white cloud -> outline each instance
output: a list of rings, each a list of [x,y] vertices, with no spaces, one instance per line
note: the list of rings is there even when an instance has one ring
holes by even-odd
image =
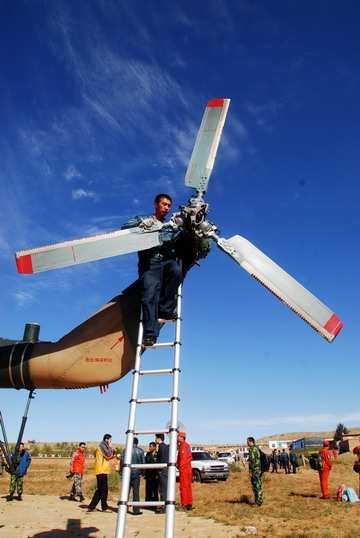
[[[18,306],[24,306],[34,301],[35,300],[35,296],[31,293],[22,291],[17,292],[13,293],[13,295]]]
[[[75,178],[81,178],[82,176],[82,174],[71,164],[70,164],[64,174],[65,179],[68,181],[70,181]]]
[[[91,191],[87,191],[81,188],[77,189],[73,189],[72,192],[72,197],[73,199],[90,198],[96,199],[98,196],[95,192]]]

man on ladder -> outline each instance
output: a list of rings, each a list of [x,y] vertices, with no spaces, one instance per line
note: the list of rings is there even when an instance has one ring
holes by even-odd
[[[173,306],[176,292],[182,280],[182,270],[177,262],[172,242],[177,232],[170,228],[165,228],[159,232],[161,244],[156,247],[138,252],[139,259],[138,268],[141,287],[141,297],[144,329],[143,346],[152,346],[156,343],[159,333],[159,327],[158,318],[170,320],[174,318]],[[154,199],[155,214],[137,216],[123,225],[121,229],[132,228],[138,226],[150,230],[158,221],[163,223],[172,206],[172,198],[167,194],[158,194]]]

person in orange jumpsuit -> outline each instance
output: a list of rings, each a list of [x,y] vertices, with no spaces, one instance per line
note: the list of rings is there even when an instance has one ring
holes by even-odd
[[[324,466],[322,471],[319,471],[320,483],[321,488],[322,492],[322,499],[330,498],[328,487],[328,481],[330,472],[332,465],[330,458],[329,443],[328,441],[323,441],[323,447],[319,453],[321,456]]]
[[[193,499],[192,494],[192,468],[191,464],[192,458],[192,454],[190,446],[186,441],[186,432],[178,432],[178,448],[177,465],[180,475],[179,479],[180,483],[180,488],[181,506],[187,510],[192,510]]]

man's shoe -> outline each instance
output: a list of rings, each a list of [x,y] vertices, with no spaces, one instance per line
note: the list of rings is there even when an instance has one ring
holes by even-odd
[[[159,319],[170,320],[176,319],[177,315],[174,311],[167,312],[163,311],[159,311],[158,316]]]
[[[186,509],[189,511],[192,511],[193,509],[192,505],[188,504],[190,505],[186,505]]]
[[[72,494],[69,495],[69,500],[74,501],[76,501],[75,496]]]
[[[142,346],[145,347],[151,347],[156,343],[157,339],[155,336],[147,336],[143,338]]]
[[[18,501],[22,501],[23,499],[22,500],[22,496],[20,493],[18,496]]]
[[[141,515],[144,513],[140,511],[141,512],[133,512],[133,514],[134,516]]]
[[[83,502],[85,499],[85,497],[81,495],[79,497],[79,502]]]
[[[166,512],[166,510],[162,508],[155,510],[155,514],[165,514]]]

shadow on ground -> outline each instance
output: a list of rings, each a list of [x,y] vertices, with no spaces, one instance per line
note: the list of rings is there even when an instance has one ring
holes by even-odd
[[[47,531],[40,532],[33,535],[28,538],[63,538],[71,536],[86,537],[91,537],[92,533],[100,532],[100,529],[96,527],[89,527],[81,528],[81,521],[78,519],[69,519],[67,523],[67,529],[54,529]]]

